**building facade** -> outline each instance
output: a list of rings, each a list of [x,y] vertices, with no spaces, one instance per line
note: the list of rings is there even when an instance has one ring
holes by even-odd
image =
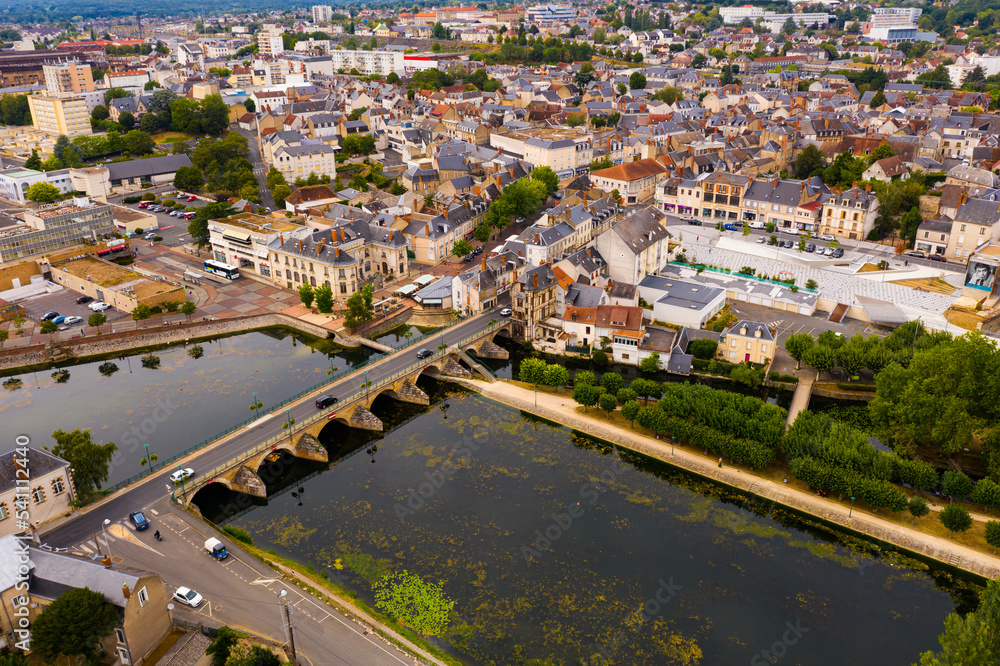
[[[830,196],[823,204],[820,231],[820,235],[830,235],[853,240],[863,240],[874,227],[879,207],[878,199],[868,186],[867,190],[856,187]]]
[[[56,135],[63,134],[71,138],[78,136],[91,134],[90,117],[85,99],[36,95],[29,95],[28,100],[33,122],[33,127],[37,130]]]
[[[83,92],[95,92],[95,87],[90,66],[80,64],[75,61],[44,65],[43,69],[46,87],[50,95],[82,93]]]

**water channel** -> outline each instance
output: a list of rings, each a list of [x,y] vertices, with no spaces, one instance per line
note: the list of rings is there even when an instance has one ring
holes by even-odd
[[[381,396],[372,408],[386,424],[386,435],[368,434],[331,423],[320,436],[335,460],[328,466],[292,461],[286,475],[270,487],[268,500],[231,518],[224,515],[226,489],[198,498],[204,514],[249,530],[258,546],[315,567],[375,606],[374,587],[384,575],[405,570],[437,585],[455,603],[452,626],[435,641],[466,664],[573,664],[768,663],[760,651],[787,655],[779,662],[839,666],[847,663],[912,664],[922,650],[934,648],[946,613],[975,605],[976,582],[786,510],[703,481],[661,464],[445,384],[421,381],[432,397],[431,407],[404,406]]]
[[[332,366],[338,370],[362,362],[376,352],[367,348],[338,349],[284,330],[272,329],[201,342],[202,354],[198,359],[188,353],[194,345],[176,345],[155,351],[160,360],[158,369],[144,368],[139,354],[109,360],[118,368],[109,377],[101,374],[102,361],[87,362],[5,377],[3,381],[20,380],[19,389],[12,382],[0,391],[0,417],[5,433],[29,434],[35,446],[53,446],[51,435],[55,430],[90,429],[95,442],[115,441],[120,450],[109,472],[108,486],[138,473],[148,443],[150,452],[164,460],[248,417],[253,391],[266,407],[324,379],[332,364],[326,353],[333,355]],[[58,373],[68,371],[68,378]]]

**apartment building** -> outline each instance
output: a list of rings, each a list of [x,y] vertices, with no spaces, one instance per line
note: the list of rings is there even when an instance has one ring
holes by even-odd
[[[767,365],[774,357],[776,344],[771,330],[764,324],[748,320],[740,320],[722,334],[717,351],[717,356],[733,363],[739,363],[743,362],[763,365]]]
[[[856,186],[843,192],[833,193],[823,204],[819,234],[824,235],[832,235],[853,240],[863,240],[873,228],[878,214],[879,202],[870,185],[863,189]]]
[[[656,273],[669,261],[669,243],[670,235],[664,226],[665,215],[653,206],[648,206],[625,217],[596,239],[596,247],[601,256],[607,261],[607,274],[612,281],[637,284],[647,275]]]
[[[329,53],[332,61],[332,66],[335,71],[342,70],[349,73],[351,69],[356,69],[363,75],[377,74],[385,76],[392,72],[404,72],[404,54],[399,51],[387,51],[383,50],[365,51],[334,50]]]
[[[945,253],[945,257],[963,260],[973,253],[977,247],[988,241],[1000,240],[1000,203],[986,199],[970,199],[964,194],[951,226],[951,233]]]
[[[60,517],[70,510],[70,504],[75,494],[68,462],[40,448],[30,448],[26,458],[16,454],[13,450],[0,456],[0,537],[22,531],[14,518],[15,501],[18,496],[18,469],[25,469],[31,477],[26,495],[32,523],[43,524]]]
[[[88,110],[86,100],[79,98],[61,97],[37,95],[29,95],[28,100],[33,126],[38,131],[56,135],[63,134],[71,138],[91,134],[90,116]]]
[[[311,172],[320,175],[328,174],[332,180],[336,175],[335,150],[331,145],[321,143],[293,146],[283,146],[275,150],[273,166],[284,175],[290,183],[298,177],[307,177]]]
[[[551,265],[546,264],[538,267],[527,269],[520,273],[511,286],[511,295],[512,315],[510,320],[514,338],[520,340],[532,340],[549,336],[554,338],[562,333],[561,321],[554,321],[551,326],[544,326],[543,321],[556,315],[556,291],[558,284]]]
[[[601,189],[607,192],[618,191],[626,205],[646,202],[654,197],[656,185],[666,177],[667,169],[655,159],[644,159],[592,172],[590,176],[593,186]]]
[[[106,87],[110,88],[114,87],[125,88],[143,88],[147,82],[151,81],[149,72],[142,70],[131,70],[120,72],[109,72],[105,74],[104,81]]]
[[[43,71],[47,90],[50,95],[70,94],[96,91],[90,66],[73,61],[43,65]]]
[[[711,220],[712,224],[736,222],[740,219],[742,207],[742,197],[751,181],[750,177],[722,172],[711,172],[696,181],[696,187],[700,192],[701,209],[695,216],[699,216],[706,221]]]
[[[209,239],[213,259],[239,267],[244,275],[255,274],[270,281],[277,280],[270,256],[270,245],[284,235],[300,230],[301,226],[279,219],[246,213],[242,213],[230,217],[209,221]]]
[[[262,57],[273,58],[279,55],[284,51],[282,34],[277,32],[263,31],[257,34],[258,54]]]
[[[311,7],[313,23],[317,24],[328,23],[331,21],[333,12],[332,7],[328,5],[315,5]]]
[[[547,166],[553,169],[561,179],[586,172],[593,159],[593,146],[591,134],[583,128],[550,128],[546,127],[504,132],[495,132],[490,135],[490,146],[498,150],[504,155],[528,162],[532,167]]]
[[[485,219],[489,204],[479,195],[461,195],[440,214],[435,216],[419,214],[405,214],[402,219],[402,230],[408,245],[415,258],[422,262],[439,263],[448,257],[455,242],[460,239],[468,239],[476,226]]]
[[[291,234],[283,234],[269,244],[270,260],[274,268],[273,283],[279,286],[295,290],[302,285],[330,287],[337,301],[344,301],[361,288],[372,273],[380,273],[386,276],[405,274],[408,269],[406,240],[400,231],[358,220],[339,219],[325,229],[299,228]]]
[[[819,178],[815,177],[807,181],[786,179],[758,180],[750,179],[742,203],[742,221],[754,228],[764,228],[771,223],[778,229],[792,229],[800,231],[814,231],[818,223],[821,210],[821,199],[829,191]]]

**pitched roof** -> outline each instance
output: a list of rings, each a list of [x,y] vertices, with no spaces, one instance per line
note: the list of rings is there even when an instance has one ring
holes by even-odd
[[[591,174],[592,177],[604,178],[612,180],[630,181],[637,180],[667,172],[667,169],[655,159],[645,159],[628,163],[596,171]]]

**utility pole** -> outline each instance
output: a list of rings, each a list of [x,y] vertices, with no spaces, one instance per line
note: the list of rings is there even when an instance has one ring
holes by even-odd
[[[289,639],[289,643],[292,654],[292,663],[296,665],[297,661],[293,632],[293,627],[291,619],[291,605],[286,601],[285,604],[285,614]]]

